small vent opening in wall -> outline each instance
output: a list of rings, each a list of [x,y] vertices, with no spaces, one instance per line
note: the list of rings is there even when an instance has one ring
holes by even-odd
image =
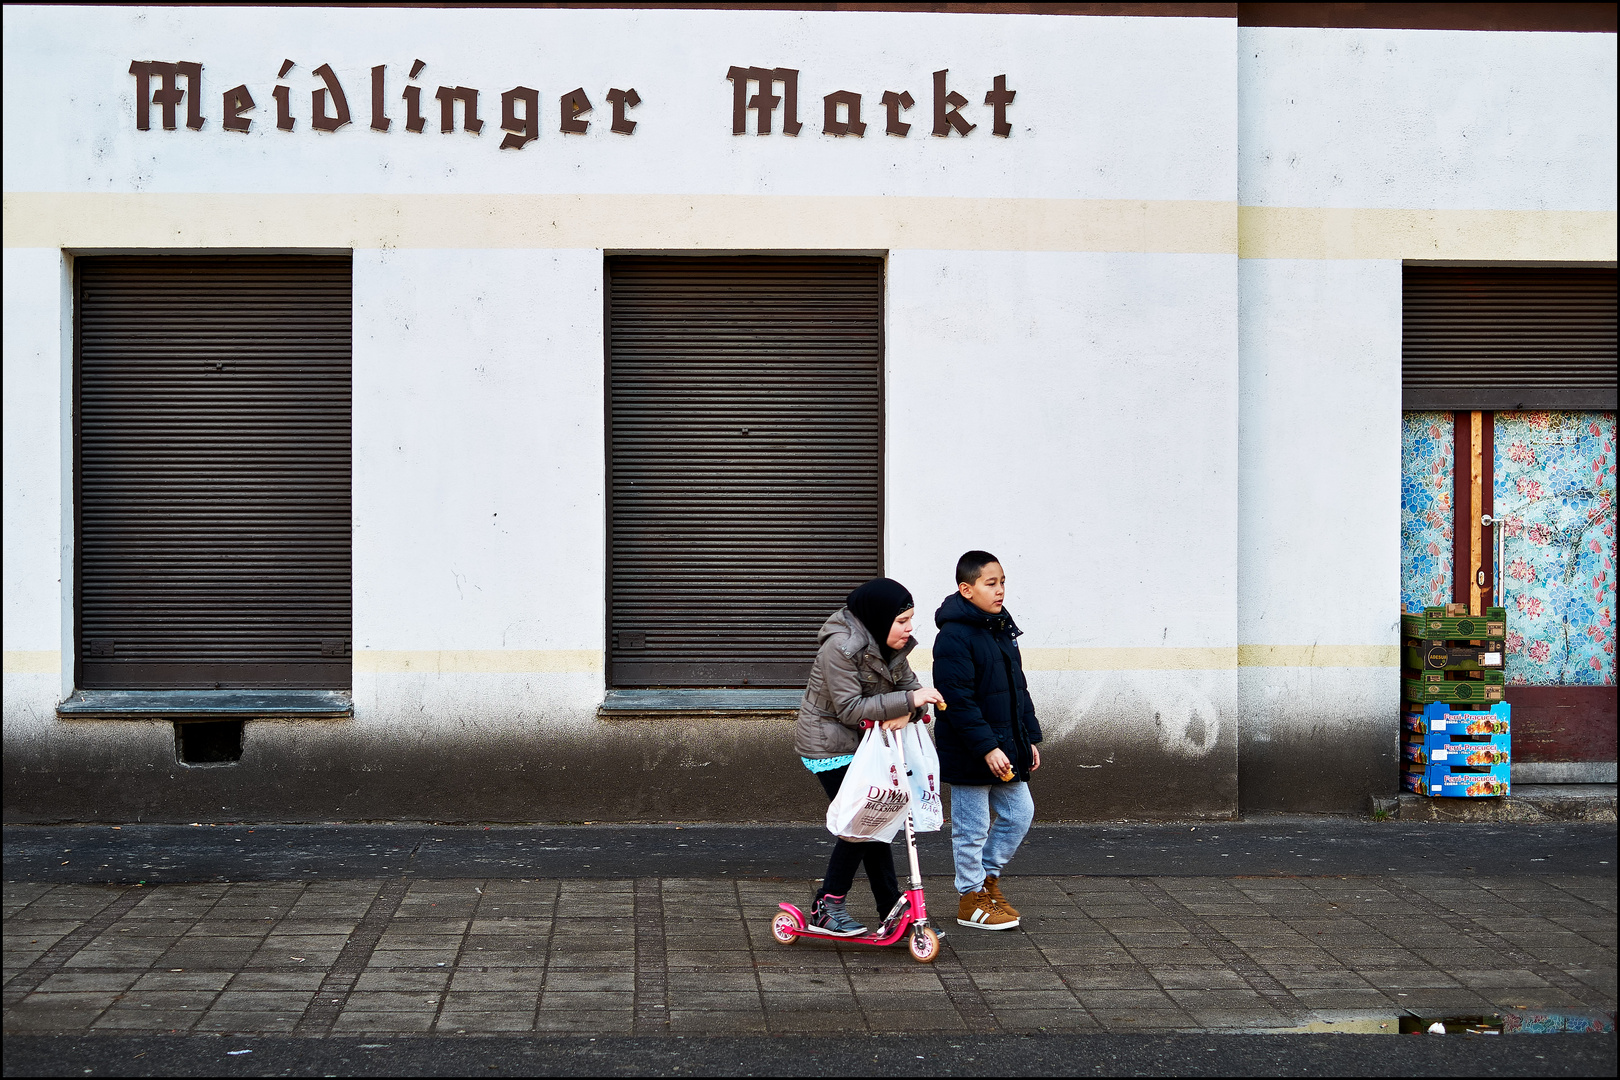
[[[180,764],[198,766],[235,764],[241,760],[244,722],[239,720],[175,722],[177,755]]]

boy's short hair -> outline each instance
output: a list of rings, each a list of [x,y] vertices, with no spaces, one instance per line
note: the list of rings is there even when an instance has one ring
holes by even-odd
[[[984,566],[990,563],[1000,563],[999,559],[991,553],[981,550],[970,550],[960,557],[956,566],[956,580],[958,584],[975,584],[982,574]]]

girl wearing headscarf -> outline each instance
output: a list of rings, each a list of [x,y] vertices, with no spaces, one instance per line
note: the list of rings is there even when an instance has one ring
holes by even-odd
[[[836,797],[861,738],[863,721],[879,722],[886,730],[902,729],[922,706],[944,702],[937,690],[923,687],[907,661],[916,643],[911,635],[914,604],[908,589],[890,578],[876,578],[855,589],[819,631],[820,646],[798,713],[795,747],[806,767],[818,778],[830,800]],[[891,845],[879,842],[852,842],[839,838],[835,842],[826,873],[812,908],[813,925],[840,936],[856,936],[868,929],[847,911],[845,903],[857,869],[864,865],[881,919],[893,911],[900,898]]]

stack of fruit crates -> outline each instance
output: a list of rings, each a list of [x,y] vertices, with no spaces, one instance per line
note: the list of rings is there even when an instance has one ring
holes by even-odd
[[[1422,795],[1474,797],[1507,795],[1510,790],[1511,736],[1510,707],[1505,700],[1505,608],[1488,608],[1482,616],[1470,616],[1463,605],[1426,608],[1421,615],[1402,615],[1404,650],[1403,693],[1406,702],[1403,723],[1403,786]]]
[[[1403,721],[1403,787],[1427,796],[1468,797],[1502,796],[1510,793],[1511,740],[1510,705],[1502,701],[1486,709],[1454,710],[1444,703],[1432,703],[1414,711],[1410,703]]]

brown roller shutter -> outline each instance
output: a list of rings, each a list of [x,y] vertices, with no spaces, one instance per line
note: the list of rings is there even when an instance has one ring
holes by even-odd
[[[816,631],[852,587],[882,572],[882,263],[874,258],[710,258],[615,258],[608,261],[609,589],[609,677],[615,687],[801,686],[817,649]]]
[[[1616,408],[1616,270],[1612,268],[1498,268],[1405,266],[1403,277],[1403,407],[1408,410],[1611,410]]]
[[[169,256],[82,258],[77,261],[76,465],[78,686],[85,689],[346,688],[350,685],[351,583],[351,259],[347,256]]]

